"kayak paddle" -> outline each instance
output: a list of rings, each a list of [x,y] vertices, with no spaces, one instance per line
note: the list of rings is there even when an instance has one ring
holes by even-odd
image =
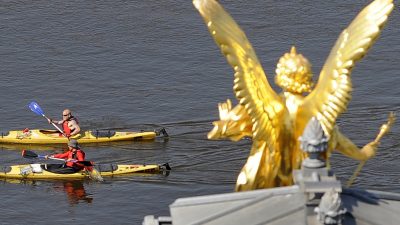
[[[38,115],[42,116],[48,120],[52,122],[50,123],[65,137],[67,137],[63,131],[55,124],[45,115],[43,110],[41,108],[36,102],[32,101],[28,106],[30,109],[32,111]]]
[[[32,158],[45,159],[46,157],[45,155],[39,155],[32,151],[27,150],[23,150],[22,152],[22,156],[25,158]],[[76,160],[72,162],[76,162],[84,165],[85,166],[93,166],[93,163],[90,161],[78,161]],[[56,158],[52,157],[48,157],[50,159],[62,161],[67,161],[64,159]]]

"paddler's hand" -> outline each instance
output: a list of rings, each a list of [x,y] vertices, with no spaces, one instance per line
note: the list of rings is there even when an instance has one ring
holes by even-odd
[[[45,155],[44,158],[47,160],[49,157],[49,155]]]
[[[47,118],[49,124],[53,123],[53,120],[51,118]]]

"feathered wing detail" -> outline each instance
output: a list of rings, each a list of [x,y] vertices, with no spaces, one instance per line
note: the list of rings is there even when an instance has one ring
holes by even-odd
[[[226,58],[228,62],[233,68],[235,72],[234,87],[235,94],[239,101],[245,108],[253,123],[253,139],[276,139],[276,129],[280,124],[278,116],[282,112],[285,107],[282,100],[276,92],[272,89],[267,80],[262,67],[252,47],[244,33],[228,13],[214,0],[195,0],[193,3],[202,16],[212,36]]]
[[[283,126],[287,125],[284,120],[287,110],[282,99],[271,87],[256,54],[244,33],[228,13],[214,0],[194,0],[194,4],[202,16],[212,36],[234,70],[234,90],[240,106],[245,108],[252,125],[252,133],[253,145],[249,157],[238,178],[236,190],[248,190],[260,187],[273,186],[274,181],[281,166],[281,160],[283,153],[282,144],[278,141],[281,137]]]
[[[297,121],[297,133],[302,132],[306,124],[312,116],[316,116],[321,123],[323,128],[327,135],[330,135],[334,127],[337,117],[346,110],[348,104],[351,98],[352,85],[351,82],[351,72],[356,62],[363,58],[378,37],[387,19],[393,8],[393,4],[392,0],[375,0],[361,11],[348,27],[341,33],[323,67],[316,87],[305,99],[298,112],[297,118],[303,118]]]

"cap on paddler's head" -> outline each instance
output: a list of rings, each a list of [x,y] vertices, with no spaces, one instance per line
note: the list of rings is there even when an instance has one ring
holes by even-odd
[[[76,149],[79,149],[78,141],[74,139],[71,139],[70,141],[69,139],[68,146],[72,147]]]

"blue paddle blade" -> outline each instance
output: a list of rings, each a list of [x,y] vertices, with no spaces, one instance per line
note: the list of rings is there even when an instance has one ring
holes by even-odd
[[[40,106],[35,102],[31,102],[28,106],[31,110],[32,111],[37,114],[43,116],[44,116],[44,113]]]

